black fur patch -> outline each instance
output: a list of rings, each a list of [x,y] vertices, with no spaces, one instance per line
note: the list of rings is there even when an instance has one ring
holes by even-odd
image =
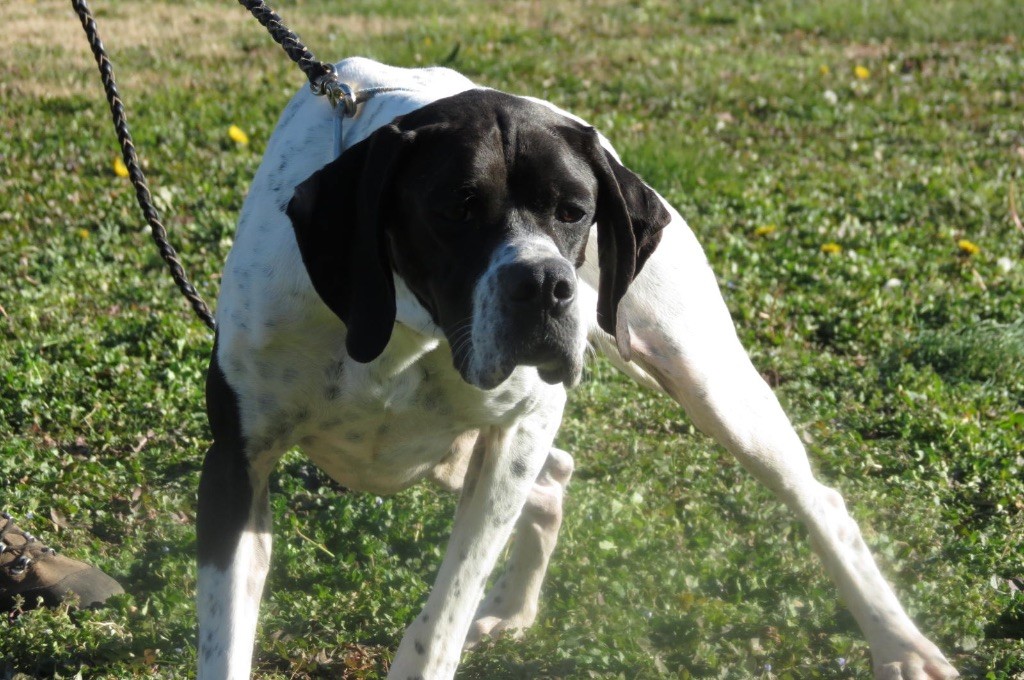
[[[253,501],[253,491],[249,478],[244,439],[241,433],[239,408],[237,395],[229,386],[217,360],[217,345],[216,340],[207,374],[206,397],[207,413],[214,441],[205,458],[200,481],[197,520],[198,563],[202,566],[211,564],[221,570],[226,570],[231,562],[241,534],[248,522]]]

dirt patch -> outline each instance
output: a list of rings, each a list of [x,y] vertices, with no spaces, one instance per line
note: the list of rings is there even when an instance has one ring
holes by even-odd
[[[235,3],[203,4],[144,2],[91,3],[103,42],[114,62],[118,81],[129,87],[150,84],[166,78],[165,67],[177,64],[231,60],[241,66],[253,52],[270,53],[280,49],[252,16]],[[12,3],[5,8],[4,39],[0,44],[0,92],[33,96],[88,93],[99,87],[95,64],[79,20],[68,3],[60,0],[41,0]],[[305,16],[294,10],[284,19],[314,48],[330,34],[376,36],[407,30],[411,22],[403,19],[347,15]],[[132,59],[131,68],[120,66],[126,56]]]
[[[846,58],[852,60],[877,60],[887,58],[891,55],[893,48],[891,42],[887,41],[882,43],[863,43],[851,44],[845,47],[843,51]]]

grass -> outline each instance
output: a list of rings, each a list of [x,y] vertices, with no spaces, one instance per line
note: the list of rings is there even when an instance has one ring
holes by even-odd
[[[437,64],[454,54],[454,66],[488,86],[543,96],[588,118],[615,141],[626,161],[679,207],[704,243],[745,343],[793,418],[822,480],[842,490],[870,545],[911,615],[969,678],[1024,678],[1024,330],[1024,232],[1013,218],[1024,199],[1024,17],[1014,1],[830,0],[441,3],[307,0],[280,4],[283,16],[322,58],[361,54],[399,65]],[[96,75],[71,9],[54,0],[7,7],[0,75],[0,504],[48,542],[115,575],[129,591],[102,611],[38,610],[0,622],[0,674],[4,677],[182,677],[194,667],[194,516],[198,469],[209,438],[202,409],[202,378],[212,339],[183,304],[150,243],[127,182],[114,174],[115,144]],[[497,640],[465,657],[460,678],[870,678],[869,651],[789,513],[664,399],[637,390],[602,362],[572,397],[559,442],[577,456],[566,519],[537,624],[521,642]],[[115,65],[142,155],[174,240],[203,295],[213,300],[238,209],[278,114],[303,77],[240,8],[205,0],[187,3],[93,2]],[[382,677],[403,629],[424,601],[448,532],[454,499],[424,487],[387,499],[345,493],[292,453],[274,483],[275,553],[257,646],[257,678]],[[249,134],[247,147],[228,139],[232,123]]]

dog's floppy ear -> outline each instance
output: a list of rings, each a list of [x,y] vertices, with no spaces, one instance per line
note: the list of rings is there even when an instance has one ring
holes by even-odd
[[[396,316],[396,301],[391,259],[385,232],[391,186],[398,159],[415,133],[401,131],[393,124],[378,130],[298,185],[286,211],[292,223],[302,259],[314,288],[324,302],[347,326],[346,348],[353,359],[365,363],[378,357],[389,342]]]
[[[628,328],[625,323],[619,323],[618,306],[630,285],[659,242],[662,230],[672,219],[656,193],[634,173],[626,168],[601,146],[596,131],[588,127],[588,152],[592,168],[598,180],[597,222],[600,277],[597,308],[597,318],[600,328],[615,336],[620,355],[628,361],[630,356],[630,341]]]

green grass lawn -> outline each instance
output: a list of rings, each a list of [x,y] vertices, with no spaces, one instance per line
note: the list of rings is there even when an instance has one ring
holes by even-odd
[[[616,143],[625,161],[678,206],[706,247],[745,344],[792,417],[822,480],[840,489],[911,616],[969,678],[1024,678],[1024,231],[1024,12],[1017,0],[941,0],[452,2],[284,1],[277,8],[322,59],[360,54],[398,65],[451,64],[482,84],[547,98],[589,119]],[[129,593],[99,611],[37,611],[0,621],[0,677],[185,677],[195,665],[195,506],[199,467],[208,442],[201,386],[212,338],[186,307],[152,246],[127,181],[114,173],[115,139],[84,37],[67,2],[41,0],[5,5],[0,77],[0,507],[66,554],[95,563],[119,579]],[[465,656],[460,678],[869,678],[869,651],[790,514],[667,400],[639,390],[599,362],[571,399],[558,444],[574,453],[578,466],[537,624],[521,641],[497,640]],[[212,302],[238,210],[279,112],[304,78],[245,11],[231,2],[94,0],[94,10],[115,64],[141,153],[173,239],[202,293]],[[385,500],[343,492],[293,453],[284,460],[274,486],[275,552],[257,645],[257,678],[382,677],[403,629],[424,601],[449,530],[455,500],[425,486]],[[248,133],[247,146],[228,138],[231,124]]]

